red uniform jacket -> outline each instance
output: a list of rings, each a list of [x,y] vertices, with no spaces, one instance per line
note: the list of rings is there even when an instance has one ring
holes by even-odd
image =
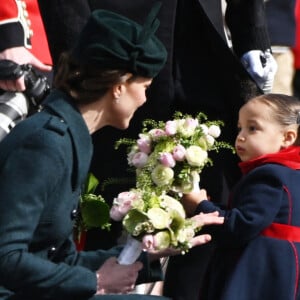
[[[293,47],[294,57],[294,65],[295,69],[300,69],[300,0],[297,0],[296,3],[295,11],[296,21],[296,44],[294,48]]]
[[[6,0],[1,3],[0,12],[0,52],[8,48],[19,46],[24,46],[30,50],[36,57],[46,64],[52,64],[51,56],[49,51],[48,44],[37,0],[27,0],[23,1],[19,0]]]

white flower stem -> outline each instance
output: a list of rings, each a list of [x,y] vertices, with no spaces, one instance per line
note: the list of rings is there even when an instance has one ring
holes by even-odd
[[[129,235],[128,235],[126,244],[124,246],[118,258],[118,260],[119,264],[128,265],[134,263],[140,255],[143,249],[142,244],[141,242]]]
[[[198,173],[194,171],[192,173],[193,183],[193,187],[192,191],[195,192],[199,192],[200,190],[199,181],[200,183],[200,177]]]

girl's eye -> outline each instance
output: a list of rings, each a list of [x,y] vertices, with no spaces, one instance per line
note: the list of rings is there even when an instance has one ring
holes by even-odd
[[[256,127],[254,126],[249,126],[249,131],[252,132],[256,131]]]

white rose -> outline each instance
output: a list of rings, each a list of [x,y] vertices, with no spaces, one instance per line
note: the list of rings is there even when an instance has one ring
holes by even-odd
[[[193,146],[195,145],[188,147],[186,151],[186,158],[188,163],[192,166],[200,167],[201,166],[204,164],[208,156],[207,152],[198,146]]]
[[[174,172],[172,168],[164,166],[160,164],[153,169],[153,170],[151,174],[151,177],[153,181],[156,185],[161,186],[169,184],[172,182],[174,176]]]
[[[200,124],[200,126],[204,135],[207,135],[208,133],[208,127],[204,124]]]
[[[215,138],[218,138],[220,135],[221,134],[221,130],[219,126],[215,125],[211,125],[208,129],[208,134]]]
[[[207,135],[206,138],[206,140],[209,146],[212,146],[214,144],[215,140],[215,138],[211,135]]]

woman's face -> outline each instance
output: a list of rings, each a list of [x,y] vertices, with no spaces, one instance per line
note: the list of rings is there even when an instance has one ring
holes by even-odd
[[[146,91],[152,83],[152,79],[139,77],[133,81],[129,82],[128,81],[120,85],[119,86],[119,91],[118,97],[115,98],[111,104],[108,119],[109,117],[109,124],[114,127],[120,129],[124,129],[128,128],[130,121],[134,114],[136,110],[146,102]]]

